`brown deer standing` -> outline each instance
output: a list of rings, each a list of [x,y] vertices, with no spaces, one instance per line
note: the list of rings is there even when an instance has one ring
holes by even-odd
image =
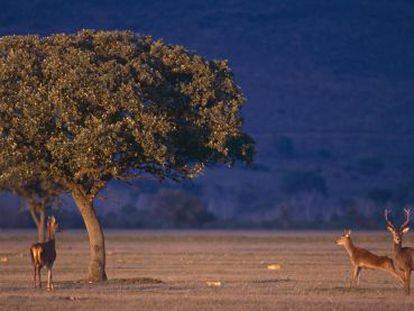
[[[34,286],[37,287],[37,284],[41,289],[41,274],[40,272],[42,267],[45,266],[48,272],[47,287],[49,291],[54,289],[52,278],[52,270],[54,262],[56,258],[55,237],[55,233],[58,228],[58,224],[55,218],[53,216],[48,218],[47,225],[48,241],[43,243],[37,243],[31,246],[30,250],[32,262],[34,270]],[[37,276],[38,278],[38,284],[37,281]]]
[[[393,239],[393,258],[395,265],[399,270],[403,272],[402,279],[404,283],[404,287],[407,295],[411,294],[410,293],[410,283],[411,271],[414,270],[414,249],[409,247],[402,247],[402,240],[403,234],[409,231],[410,211],[409,209],[404,209],[405,214],[406,218],[404,222],[399,229],[395,227],[392,223],[388,218],[390,211],[386,209],[384,214],[388,230],[392,233]]]
[[[372,269],[385,271],[390,273],[396,277],[400,280],[402,278],[396,273],[392,259],[386,256],[379,256],[372,253],[365,249],[354,246],[354,245],[351,239],[351,230],[345,230],[342,236],[337,239],[336,244],[344,246],[344,247],[348,253],[353,269],[350,287],[357,286],[359,285],[359,278],[361,269]]]

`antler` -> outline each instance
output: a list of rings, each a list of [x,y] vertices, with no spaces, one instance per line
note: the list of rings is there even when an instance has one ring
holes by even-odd
[[[388,214],[389,215],[391,211],[387,209],[384,210],[384,215],[387,225],[394,230],[395,230],[395,227],[392,223],[388,218]]]
[[[404,223],[401,225],[400,230],[401,230],[409,226],[410,218],[410,210],[409,208],[405,208],[404,210],[405,216],[406,214],[406,219]]]

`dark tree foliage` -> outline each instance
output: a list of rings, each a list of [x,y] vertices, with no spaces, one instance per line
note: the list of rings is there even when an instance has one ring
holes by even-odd
[[[327,187],[325,178],[317,172],[311,171],[292,171],[283,175],[281,182],[281,187],[284,192],[289,195],[294,195],[299,193],[308,192],[313,192],[318,193],[322,195],[327,195]]]
[[[393,192],[391,189],[381,188],[376,187],[372,189],[367,193],[367,198],[377,205],[383,205],[390,202],[393,198]]]
[[[384,168],[384,164],[382,160],[380,158],[376,157],[366,157],[359,159],[356,169],[356,171],[362,175],[369,176],[374,176],[379,174]]]
[[[195,196],[189,193],[179,190],[162,190],[156,197],[153,203],[153,215],[161,222],[173,227],[196,227],[215,220],[214,215],[208,211],[200,200]]]
[[[254,151],[253,140],[243,132],[240,110],[245,100],[236,84],[226,61],[209,61],[178,46],[171,45],[129,32],[107,32],[86,30],[72,35],[58,34],[47,37],[31,36],[9,36],[0,38],[0,169],[0,183],[8,184],[16,173],[29,180],[38,175],[60,185],[65,192],[71,193],[82,215],[89,234],[91,250],[89,278],[92,282],[106,280],[104,236],[93,206],[94,198],[112,179],[128,179],[148,175],[179,180],[195,177],[206,167],[218,164],[232,165],[237,160],[251,162]]]
[[[28,163],[25,161],[15,161],[13,153],[11,153],[8,158],[4,158],[0,159],[0,191],[6,192],[10,192],[24,199],[27,208],[38,230],[38,242],[45,242],[45,219],[46,209],[57,202],[59,194],[63,191],[59,184],[44,176],[39,172],[40,166],[36,167],[33,163]]]

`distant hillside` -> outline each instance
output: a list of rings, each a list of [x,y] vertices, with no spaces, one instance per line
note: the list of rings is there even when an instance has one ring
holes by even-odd
[[[228,58],[237,80],[248,99],[244,112],[246,129],[252,133],[258,142],[256,164],[250,169],[214,169],[192,184],[181,186],[181,190],[198,197],[207,210],[226,226],[231,223],[284,227],[297,223],[319,226],[325,221],[338,226],[342,218],[357,222],[362,226],[386,204],[397,205],[414,202],[414,1],[406,0],[363,1],[359,0],[243,1],[208,0],[146,1],[124,0],[119,1],[5,0],[0,3],[0,35],[11,34],[73,32],[83,28],[108,29],[127,29],[161,38],[168,42],[181,44],[209,58]],[[114,206],[136,205],[139,210],[152,206],[159,189],[157,184],[145,187],[142,182],[137,190],[119,185],[111,186],[104,214]],[[378,219],[366,226],[375,227]],[[161,185],[170,189],[174,185]]]

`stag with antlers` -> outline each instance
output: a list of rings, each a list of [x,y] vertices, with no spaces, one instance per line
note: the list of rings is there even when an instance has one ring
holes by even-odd
[[[404,285],[405,290],[407,295],[411,294],[410,293],[410,283],[411,271],[414,270],[414,248],[406,247],[402,247],[402,238],[405,233],[409,231],[410,214],[410,210],[406,208],[404,211],[406,218],[403,224],[399,228],[395,227],[388,217],[391,211],[385,210],[384,214],[388,230],[392,233],[393,239],[393,258],[395,266],[399,270],[403,273],[402,278]]]
[[[400,281],[400,276],[396,273],[392,259],[386,256],[378,256],[363,248],[357,247],[353,244],[351,237],[351,230],[345,230],[343,234],[337,239],[336,244],[344,247],[348,253],[353,269],[351,280],[351,287],[359,285],[359,279],[360,273],[362,269],[368,269],[381,270],[390,273],[395,277],[397,277]]]
[[[48,272],[47,287],[49,291],[54,289],[52,278],[52,270],[56,257],[55,238],[55,234],[58,228],[58,224],[55,218],[53,216],[48,218],[47,225],[48,241],[43,243],[37,243],[31,246],[30,251],[33,266],[34,270],[34,286],[41,288],[41,276],[40,272],[42,267],[46,267]]]

